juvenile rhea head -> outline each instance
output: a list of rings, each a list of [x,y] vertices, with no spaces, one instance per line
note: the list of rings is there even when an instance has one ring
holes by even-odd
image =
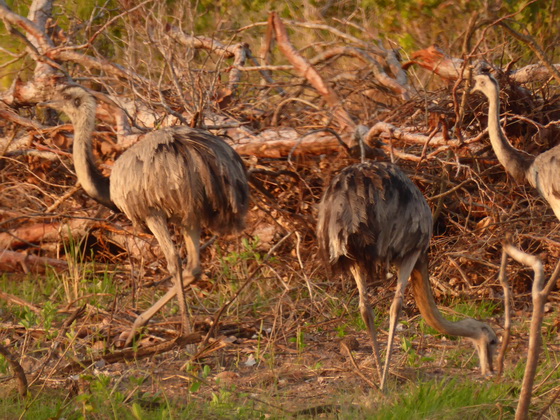
[[[66,114],[74,121],[81,117],[88,116],[95,112],[96,104],[95,100],[91,94],[85,89],[77,85],[63,85],[56,90],[51,100],[46,104],[50,107]]]

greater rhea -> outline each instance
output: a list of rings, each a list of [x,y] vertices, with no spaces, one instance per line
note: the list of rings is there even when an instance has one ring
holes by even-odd
[[[432,230],[432,217],[430,209],[422,194],[413,182],[395,164],[367,161],[346,167],[333,180],[325,191],[319,206],[317,233],[319,245],[335,268],[351,272],[356,282],[359,293],[359,308],[373,345],[373,355],[381,382],[379,388],[384,389],[388,373],[396,328],[407,283],[410,277],[417,306],[426,322],[441,333],[469,338],[474,344],[478,352],[482,375],[492,372],[492,359],[498,342],[494,330],[485,323],[472,319],[464,319],[457,322],[448,321],[442,316],[435,303],[429,282],[428,265],[428,251]],[[366,280],[373,276],[378,265],[388,265],[393,263],[399,271],[395,294],[390,309],[389,333],[384,367],[382,373],[373,311],[367,297]]]
[[[503,165],[507,172],[513,176],[517,181],[527,180],[541,195],[550,205],[556,216],[560,221],[560,144],[542,153],[536,157],[513,147],[504,133],[500,124],[500,89],[498,81],[486,70],[481,70],[474,77],[475,84],[472,92],[480,91],[488,98],[488,131],[491,144],[499,162]]]
[[[220,235],[240,231],[243,227],[249,200],[249,191],[244,164],[238,154],[222,139],[202,130],[182,126],[160,129],[146,134],[140,141],[129,148],[116,160],[109,177],[104,177],[96,165],[92,149],[92,134],[96,124],[96,100],[84,87],[73,85],[64,85],[58,88],[48,106],[63,112],[69,117],[74,127],[73,161],[79,182],[88,195],[100,203],[114,210],[121,210],[135,225],[148,228],[156,238],[166,259],[169,272],[173,276],[174,286],[154,305],[137,318],[127,338],[126,345],[130,344],[138,327],[143,325],[162,307],[177,294],[181,314],[183,335],[192,332],[184,288],[198,277],[201,271],[199,249],[201,231],[204,227]],[[168,221],[180,228],[185,243],[188,260],[183,272],[179,250],[175,245],[168,227]]]

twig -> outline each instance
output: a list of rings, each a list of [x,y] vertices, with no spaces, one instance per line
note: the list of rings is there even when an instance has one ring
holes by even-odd
[[[375,389],[380,392],[381,392],[378,386],[372,381],[363,374],[357,364],[353,356],[351,351],[345,342],[341,342],[341,347],[346,351],[347,355],[355,369],[355,371],[358,375],[359,376],[374,389]]]
[[[38,368],[31,381],[31,386],[39,379],[47,364],[50,360],[57,349],[60,342],[62,338],[66,336],[66,333],[72,324],[78,317],[82,316],[85,311],[86,305],[77,308],[64,322],[58,332],[57,336],[54,340],[48,353],[45,357],[40,367]]]
[[[81,186],[78,182],[76,185],[72,187],[49,207],[45,210],[46,213],[50,213],[57,209],[61,204],[78,191],[80,190]]]
[[[538,420],[542,418],[546,412],[559,397],[560,399],[560,388],[558,388],[552,399],[547,403],[539,413],[535,419],[536,420]]]

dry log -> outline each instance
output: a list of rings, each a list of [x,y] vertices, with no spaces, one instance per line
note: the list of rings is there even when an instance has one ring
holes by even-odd
[[[4,232],[0,233],[0,249],[15,249],[27,246],[36,246],[45,242],[56,242],[63,238],[67,238],[70,231],[74,237],[81,237],[85,235],[87,231],[91,226],[93,222],[89,220],[79,219],[70,219],[64,222],[42,223],[33,223],[29,225],[21,226],[8,232]]]
[[[12,272],[21,271],[22,267],[24,272],[29,272],[38,273],[42,274],[46,272],[47,268],[59,272],[66,270],[68,267],[67,263],[64,261],[52,258],[37,256],[21,252],[5,250],[0,251],[0,271],[5,272]]]
[[[232,133],[232,137],[236,138],[236,143],[231,146],[241,155],[271,158],[279,158],[289,156],[341,153],[345,150],[331,133],[325,132],[319,132],[304,136],[290,127],[277,130],[265,130],[258,135],[249,137],[245,133],[238,137]],[[431,136],[419,133],[414,128],[400,127],[384,122],[377,122],[369,131],[365,139],[366,143],[371,144],[376,137],[385,140],[395,139],[409,143],[435,147],[436,149],[427,154],[426,159],[431,159],[450,148],[468,147],[471,145],[478,144],[485,134],[486,130],[474,137],[465,139],[463,141],[447,139],[443,135]],[[398,158],[411,161],[420,161],[422,157],[401,151],[394,147],[384,146],[384,148]],[[350,139],[344,139],[349,143]]]
[[[305,136],[298,133],[295,129],[287,128],[279,130],[266,130],[254,137],[249,141],[234,145],[233,148],[241,155],[274,158],[279,158],[291,155],[311,155],[330,154],[334,151],[341,152],[344,150],[338,141],[333,135],[326,132],[319,132]]]
[[[518,83],[527,83],[536,81],[543,82],[551,78],[551,72],[549,68],[540,64],[531,64],[519,69],[514,71],[510,76],[511,79]],[[553,66],[560,72],[560,64],[554,64]]]

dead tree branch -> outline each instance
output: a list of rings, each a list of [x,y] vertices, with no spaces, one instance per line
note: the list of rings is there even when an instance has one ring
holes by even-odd
[[[325,100],[326,102],[333,110],[334,115],[341,127],[341,132],[348,128],[352,131],[355,127],[355,124],[350,116],[343,107],[340,99],[334,90],[331,89],[315,69],[293,46],[290,41],[285,27],[278,15],[274,12],[270,14],[269,22],[273,28],[279,48],[301,76],[306,78],[309,82]]]
[[[502,256],[499,274],[499,280],[504,292],[504,333],[502,337],[502,342],[499,354],[497,360],[497,373],[498,377],[502,377],[504,361],[510,339],[511,329],[511,304],[512,300],[511,295],[511,290],[507,278],[507,253],[504,247],[502,251]]]
[[[534,272],[534,277],[532,291],[533,310],[531,320],[529,343],[528,356],[515,418],[517,420],[524,420],[528,418],[529,409],[533,390],[534,379],[538,365],[538,359],[542,344],[542,336],[541,329],[544,316],[544,307],[549,294],[555,284],[557,279],[560,275],[560,260],[549,280],[545,281],[543,265],[539,258],[524,252],[514,246],[506,239],[503,244],[503,248],[506,253],[515,260],[520,263],[529,266]]]

